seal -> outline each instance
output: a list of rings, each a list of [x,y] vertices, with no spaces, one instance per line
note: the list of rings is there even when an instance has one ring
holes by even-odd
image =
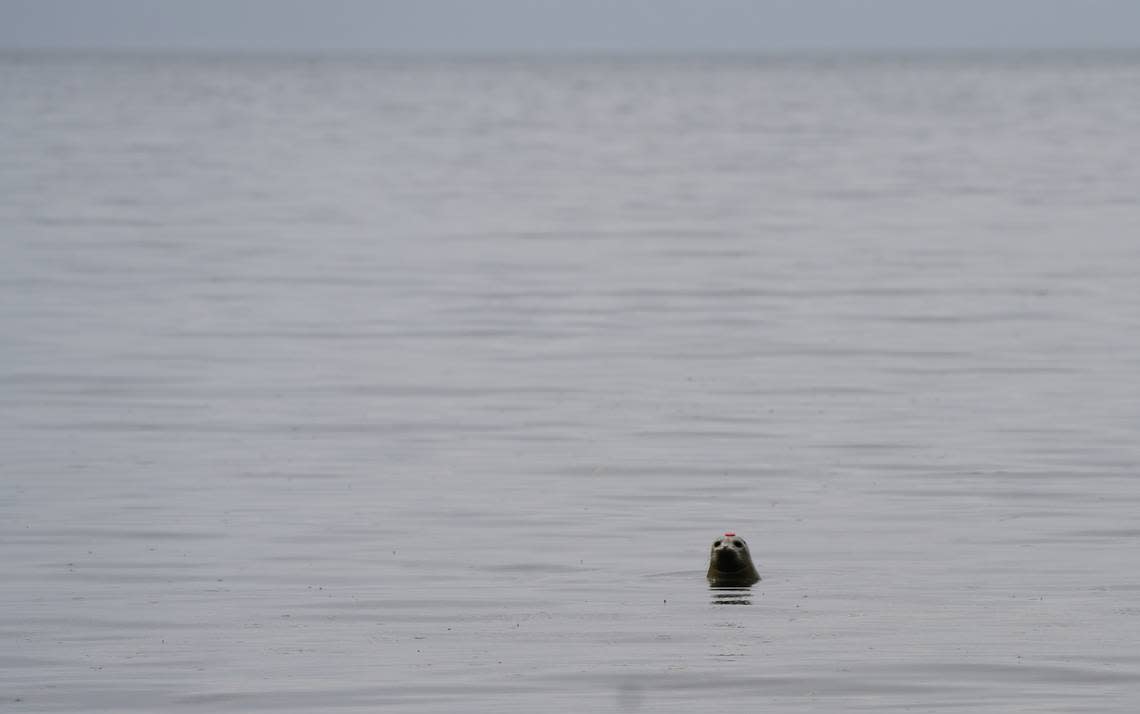
[[[745,541],[734,533],[729,532],[713,541],[710,552],[710,560],[707,576],[710,585],[714,587],[737,587],[750,586],[761,579],[753,563],[749,549]]]

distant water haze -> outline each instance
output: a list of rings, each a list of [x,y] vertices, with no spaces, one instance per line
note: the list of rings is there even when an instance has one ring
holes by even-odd
[[[1129,0],[877,0],[868,3],[855,0],[525,0],[415,0],[197,0],[193,3],[163,0],[0,0],[0,47],[202,49],[227,50],[528,53],[601,52],[665,53],[688,52],[766,52],[795,50],[1068,49],[1140,48],[1140,4]]]
[[[0,711],[750,711],[1135,712],[1140,702],[1139,526],[1140,322],[1140,61],[1121,53],[866,59],[486,60],[7,54],[0,58],[0,398]],[[763,581],[743,591],[710,591],[705,576],[710,542],[728,530],[746,538]]]

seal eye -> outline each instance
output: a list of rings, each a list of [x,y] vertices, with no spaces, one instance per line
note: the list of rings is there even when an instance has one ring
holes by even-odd
[[[743,541],[739,540],[733,540],[733,545],[738,548],[743,547]]]
[[[715,541],[713,545],[716,547],[720,546],[722,544],[722,540],[719,539]]]

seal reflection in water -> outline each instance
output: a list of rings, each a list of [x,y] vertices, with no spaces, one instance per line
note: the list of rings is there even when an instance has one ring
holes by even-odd
[[[751,587],[741,587],[713,586],[712,601],[712,605],[751,605]]]
[[[714,541],[710,553],[710,560],[707,576],[710,585],[715,588],[735,588],[751,586],[761,579],[754,565],[746,541],[730,532]]]

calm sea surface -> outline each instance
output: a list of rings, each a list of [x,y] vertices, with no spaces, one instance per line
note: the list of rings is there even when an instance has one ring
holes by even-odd
[[[759,711],[1136,712],[1140,696],[1140,57],[1067,55],[834,60],[484,61],[7,55],[0,69],[0,711]],[[748,537],[764,580],[747,592],[710,591],[703,576],[709,542],[727,529]]]

